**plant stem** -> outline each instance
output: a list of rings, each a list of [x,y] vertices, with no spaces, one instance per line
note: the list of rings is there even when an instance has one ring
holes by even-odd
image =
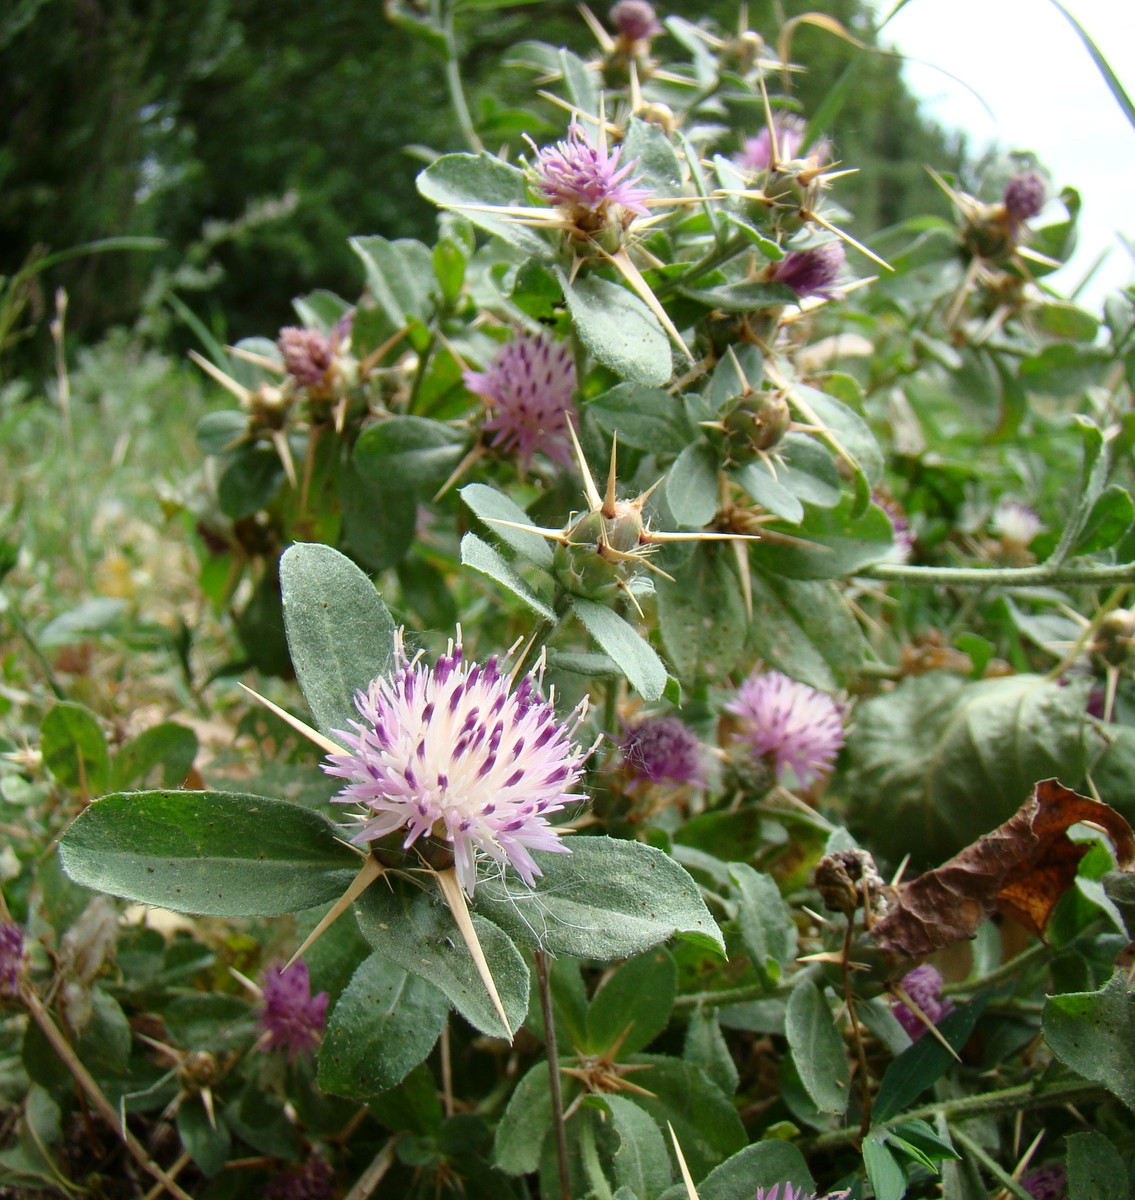
[[[176,1181],[151,1159],[145,1148],[128,1128],[124,1119],[109,1102],[96,1081],[78,1057],[33,988],[27,982],[21,982],[19,990],[20,999],[31,1017],[84,1093],[101,1116],[120,1138],[130,1153],[144,1170],[161,1184],[165,1191],[181,1200],[193,1200]]]
[[[656,297],[662,299],[683,287],[688,286],[702,276],[733,258],[747,248],[750,243],[744,234],[738,234],[721,247],[713,250],[694,263],[680,276],[661,283],[655,290]]]
[[[679,995],[675,1001],[675,1006],[684,1007],[702,1005],[713,1007],[720,1007],[725,1005],[763,999],[773,999],[776,993],[759,983],[752,983],[728,989]]]
[[[957,1144],[986,1168],[1002,1187],[1020,1200],[1033,1200],[1030,1193],[989,1155],[980,1144],[959,1129],[950,1130],[953,1139]]]
[[[933,1103],[917,1109],[908,1110],[880,1123],[876,1128],[884,1128],[903,1121],[917,1120],[932,1121],[940,1115],[951,1121],[969,1120],[981,1116],[1020,1112],[1025,1110],[1057,1106],[1080,1101],[1105,1098],[1108,1093],[1102,1087],[1083,1080],[1070,1080],[1042,1090],[1031,1084],[1024,1084],[996,1091],[962,1097]],[[860,1135],[859,1127],[843,1127],[797,1143],[802,1152],[828,1151],[857,1143]]]
[[[1052,584],[1077,583],[1097,585],[1135,583],[1135,562],[1117,565],[1051,566],[1045,564],[1020,568],[974,567],[924,567],[908,564],[878,563],[855,571],[857,576],[889,582],[935,586],[1024,588]]]
[[[994,986],[1018,974],[1036,961],[1045,958],[1050,952],[1050,948],[1042,942],[1037,941],[995,969],[984,975],[977,978],[946,985],[942,988],[944,994],[970,993]]]
[[[451,102],[461,133],[470,149],[475,153],[482,152],[483,146],[476,132],[466,100],[461,80],[454,27],[453,4],[445,4],[442,22],[442,29],[446,45],[445,76]]]
[[[537,949],[534,953],[545,1033],[545,1043],[549,1072],[549,1083],[561,1200],[571,1200],[568,1164],[568,1153],[555,1028],[555,1024],[546,956],[542,950]]]
[[[397,1135],[390,1138],[358,1179],[343,1200],[368,1200],[394,1162]]]

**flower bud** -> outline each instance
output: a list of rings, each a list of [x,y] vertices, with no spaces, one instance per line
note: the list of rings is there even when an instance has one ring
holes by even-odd
[[[609,17],[621,38],[630,43],[643,41],[663,32],[663,26],[659,23],[654,7],[646,0],[619,0],[610,10]]]
[[[740,465],[751,463],[775,447],[784,437],[791,425],[791,412],[783,395],[778,392],[761,391],[748,393],[737,398],[722,420],[726,432],[728,457],[734,463]]]
[[[1006,214],[1012,224],[1019,225],[1039,214],[1047,200],[1047,188],[1041,175],[1035,171],[1029,171],[1015,176],[1008,181],[1003,194],[1003,203]]]
[[[871,855],[866,851],[858,849],[834,851],[821,859],[816,869],[815,884],[827,909],[848,915],[865,906],[865,897],[872,893],[878,893],[885,886]]]
[[[1094,649],[1106,665],[1118,667],[1122,666],[1130,658],[1135,639],[1135,612],[1127,609],[1117,609],[1108,613],[1101,621],[1097,631]]]
[[[789,252],[778,262],[771,265],[767,272],[767,280],[788,286],[800,299],[814,296],[830,298],[835,294],[836,283],[845,264],[846,258],[842,243],[836,239],[807,250]]]

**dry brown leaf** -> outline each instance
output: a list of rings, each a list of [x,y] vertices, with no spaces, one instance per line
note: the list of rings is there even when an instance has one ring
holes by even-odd
[[[1010,819],[942,865],[899,889],[888,913],[871,928],[874,941],[886,952],[902,958],[919,958],[962,939],[972,938],[981,924],[998,910],[1040,936],[1060,896],[1073,884],[1078,864],[1089,846],[1069,840],[1067,830],[1080,822],[1102,830],[1110,839],[1120,868],[1128,868],[1135,858],[1135,838],[1127,821],[1110,806],[1078,794],[1051,778],[1037,784],[1032,797]]]

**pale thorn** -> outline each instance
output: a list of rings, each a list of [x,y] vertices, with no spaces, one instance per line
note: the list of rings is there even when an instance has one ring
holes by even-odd
[[[641,510],[649,498],[661,485],[665,481],[665,476],[662,476],[644,492],[639,495],[633,503]]]
[[[1053,269],[1059,268],[1063,265],[1057,260],[1024,246],[1018,245],[1015,252],[1019,257]]]
[[[573,422],[568,421],[568,429],[570,437],[583,480],[583,490],[590,511],[597,511],[602,509],[602,501],[574,428]]]
[[[262,998],[263,994],[263,989],[250,978],[234,967],[230,965],[228,968],[229,974],[252,993],[258,1000]]]
[[[806,905],[801,905],[801,910],[819,925],[824,928],[831,929],[837,929],[836,923],[820,913]]]
[[[612,263],[623,275],[635,291],[660,322],[672,340],[690,362],[695,362],[692,354],[661,304],[645,281],[638,269],[631,261],[624,246],[613,254],[597,246],[600,255]]]
[[[763,71],[758,70],[758,82],[765,114],[770,141],[770,170],[775,171],[780,164],[780,154],[777,131],[765,83]]]
[[[606,54],[612,53],[615,48],[615,43],[608,32],[586,5],[581,3],[578,7],[580,14],[598,43],[601,50]]]
[[[747,621],[751,624],[753,619],[753,602],[748,547],[746,540],[739,538],[733,538],[733,545],[734,553],[737,561]]]
[[[207,1085],[201,1089],[200,1094],[206,1112],[210,1127],[216,1132],[217,1127],[212,1088]]]
[[[640,620],[645,620],[645,616],[634,594],[624,581],[619,580],[617,586],[627,597],[634,608]]]
[[[226,346],[225,349],[227,353],[250,364],[273,372],[280,375],[287,375],[287,369],[280,361],[248,350],[238,346]]]
[[[359,364],[359,371],[361,376],[367,375],[395,345],[406,336],[409,330],[409,324],[395,333],[381,345],[365,357]]]
[[[581,121],[594,127],[600,142],[596,148],[607,154],[607,133],[618,135],[621,131],[618,125],[606,121],[600,97],[600,115],[596,117],[554,94],[543,90],[538,90],[537,94],[543,99],[569,113],[576,122]],[[539,152],[532,139],[525,137],[529,144]]]
[[[295,951],[284,966],[281,973],[286,972],[329,927],[348,909],[367,887],[385,873],[386,869],[373,855],[368,855],[356,877]]]
[[[962,1061],[959,1055],[944,1037],[937,1026],[898,983],[892,983],[889,990],[897,997],[908,1010],[914,1014],[927,1030],[947,1051],[958,1063]]]
[[[438,502],[485,453],[485,447],[478,441],[462,459],[438,490],[433,499],[434,503]]]
[[[600,510],[603,516],[609,519],[614,518],[616,514],[617,492],[616,494],[617,478],[616,460],[617,456],[617,430],[612,435],[612,445],[606,491]]]
[[[675,1131],[671,1123],[667,1120],[667,1125],[674,1148],[676,1157],[686,1192],[687,1200],[700,1200]]]
[[[289,483],[293,491],[298,489],[298,479],[292,454],[285,433],[281,430],[273,430],[269,435],[283,466]]]
[[[344,754],[345,748],[325,736],[282,708],[272,702],[244,684],[240,682],[242,688],[287,724],[329,754]]]
[[[845,960],[842,952],[832,951],[826,951],[797,957],[795,961],[799,963],[819,963],[839,965],[843,965]],[[847,960],[846,964],[849,969],[861,971],[867,971],[872,969],[870,965],[862,962]]]
[[[570,541],[565,535],[563,529],[553,529],[496,518],[487,517],[482,519],[487,523],[536,534],[550,540],[556,541],[563,545],[570,545]]]
[[[510,1044],[513,1040],[513,1033],[470,915],[465,895],[457,879],[455,866],[443,871],[432,870],[476,968],[503,1026],[506,1038]]]
[[[815,212],[801,210],[801,216],[804,220],[815,222],[890,272],[895,271],[892,266],[856,239]]]
[[[752,391],[751,386],[743,370],[737,357],[732,342],[727,348],[726,354],[735,371],[740,388],[743,393]]]
[[[749,541],[760,540],[763,535],[759,534],[745,534],[730,532],[687,531],[669,532],[651,531],[648,536],[648,540],[652,542],[711,541],[734,541],[738,540]]]
[[[227,390],[243,404],[247,405],[256,394],[232,378],[210,361],[199,354],[196,350],[190,349],[187,354],[202,370]]]
[[[909,864],[912,855],[908,852],[903,858],[898,866],[890,884],[891,888],[897,889],[901,882],[906,869]]]
[[[774,384],[779,387],[816,430],[817,434],[836,452],[853,471],[860,474],[860,468],[857,461],[835,436],[824,425],[810,405],[800,396],[792,385],[771,362],[765,362],[765,373]]]
[[[348,397],[344,395],[339,398],[334,413],[334,427],[337,435],[341,435],[345,426],[345,422],[348,403]]]

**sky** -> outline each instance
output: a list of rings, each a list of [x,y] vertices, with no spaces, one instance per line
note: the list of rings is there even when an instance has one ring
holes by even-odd
[[[964,129],[970,136],[970,151],[979,152],[994,141],[1006,150],[1034,151],[1050,174],[1055,193],[1067,184],[1078,188],[1082,197],[1078,248],[1070,264],[1048,280],[1067,293],[1077,286],[1101,251],[1110,251],[1108,259],[1078,300],[1097,313],[1106,295],[1135,280],[1135,261],[1115,235],[1119,230],[1135,243],[1135,132],[1070,23],[1049,0],[910,0],[882,30],[881,39],[909,58],[903,72],[926,112],[943,126]],[[1135,4],[1129,0],[1065,0],[1065,5],[1100,48],[1129,95],[1135,98]],[[876,9],[883,16],[893,8],[893,0],[876,0]],[[1036,223],[1063,213],[1057,202]]]

